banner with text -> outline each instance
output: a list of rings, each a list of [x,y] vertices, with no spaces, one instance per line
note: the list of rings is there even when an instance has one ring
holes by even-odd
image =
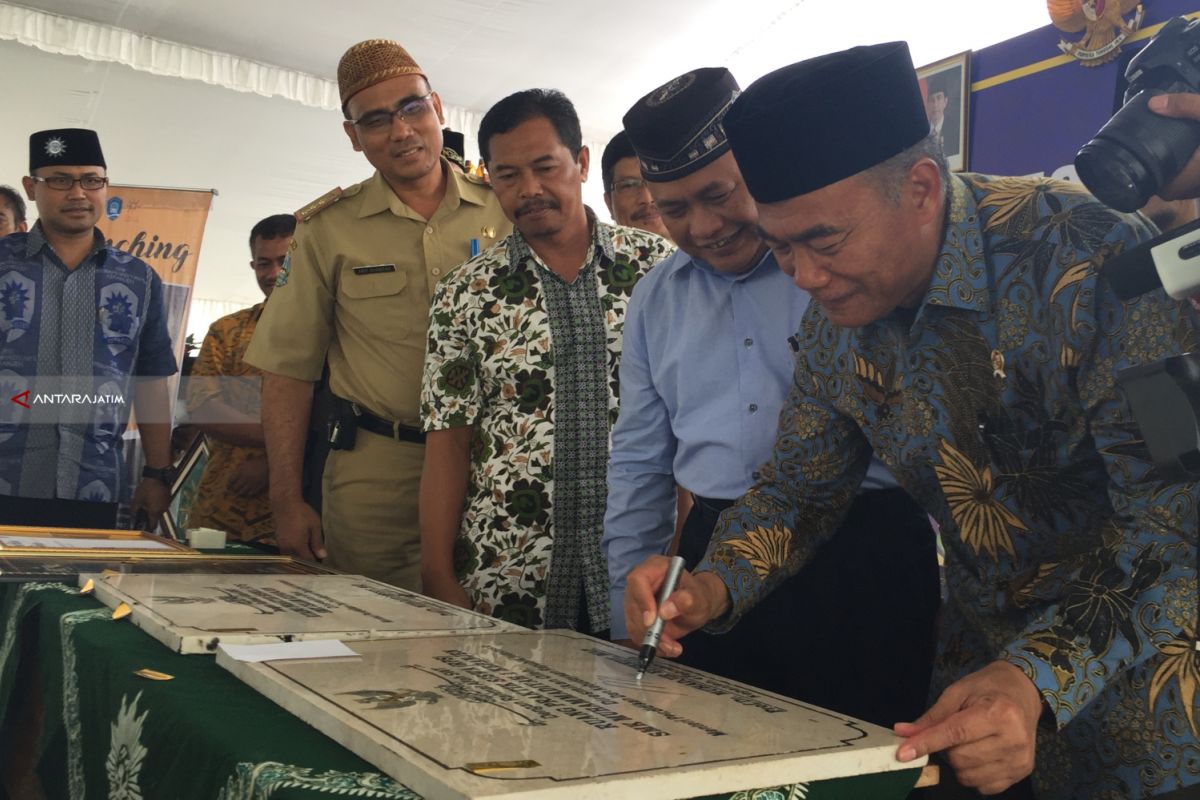
[[[205,226],[214,195],[214,191],[111,185],[105,212],[98,225],[110,244],[143,260],[155,270],[164,282],[164,301],[168,328],[177,360],[182,361],[187,318]]]

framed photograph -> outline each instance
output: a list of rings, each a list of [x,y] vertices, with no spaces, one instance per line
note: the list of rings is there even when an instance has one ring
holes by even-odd
[[[177,541],[183,541],[187,514],[195,500],[208,459],[209,454],[205,436],[199,433],[191,442],[177,466],[177,473],[171,489],[171,502],[160,523],[159,529],[164,535]]]
[[[0,526],[0,553],[32,553],[42,557],[54,555],[76,555],[80,553],[92,552],[104,554],[129,554],[168,553],[177,556],[181,553],[197,552],[176,541],[139,531],[35,527],[31,526]]]
[[[41,553],[6,551],[0,554],[0,582],[61,581],[75,583],[81,573],[151,574],[302,575],[339,574],[337,570],[315,563],[288,556],[262,555],[190,555],[178,552],[151,552],[134,555],[87,552],[48,556]]]
[[[970,96],[970,50],[917,69],[926,110],[932,130],[940,142],[951,171],[955,172],[964,171],[968,165],[969,100]]]

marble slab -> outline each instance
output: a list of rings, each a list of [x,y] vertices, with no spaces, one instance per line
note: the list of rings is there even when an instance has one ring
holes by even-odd
[[[275,661],[255,664],[237,662],[218,652],[217,663],[263,694],[417,792],[432,798],[522,798],[588,800],[595,798],[681,798],[919,767],[925,762],[899,763],[893,756],[900,740],[885,729],[666,661],[657,660],[641,682],[635,681],[636,653],[571,631],[523,631],[355,643],[356,659]]]
[[[252,644],[319,639],[359,640],[514,630],[516,626],[376,581],[353,575],[109,574],[82,573],[78,585],[94,580],[96,598],[112,608],[123,602],[131,606],[133,623],[172,649],[183,654],[214,653],[219,643]]]

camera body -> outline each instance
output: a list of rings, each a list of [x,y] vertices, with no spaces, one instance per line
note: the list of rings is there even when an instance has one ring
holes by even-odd
[[[1192,481],[1200,479],[1200,354],[1190,353],[1171,357],[1161,361],[1125,369],[1118,376],[1117,390],[1129,405],[1147,448],[1162,478],[1169,481]]]
[[[1125,74],[1129,84],[1124,104],[1090,141],[1081,148],[1075,159],[1076,172],[1087,188],[1102,202],[1118,211],[1133,212],[1140,208],[1168,182],[1177,175],[1200,145],[1200,123],[1160,116],[1148,109],[1147,104],[1152,96],[1171,93],[1200,93],[1200,21],[1177,17],[1167,22],[1158,33],[1129,63]]]

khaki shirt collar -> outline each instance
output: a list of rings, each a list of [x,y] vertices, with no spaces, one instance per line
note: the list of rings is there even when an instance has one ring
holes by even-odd
[[[440,164],[447,177],[446,192],[431,221],[457,210],[463,202],[479,206],[485,206],[492,191],[490,187],[472,182],[456,170],[450,168],[449,163],[445,158],[440,158]],[[399,217],[408,218],[424,223],[425,219],[397,197],[381,174],[377,171],[366,183],[362,191],[362,202],[357,213],[360,219],[387,211]]]

